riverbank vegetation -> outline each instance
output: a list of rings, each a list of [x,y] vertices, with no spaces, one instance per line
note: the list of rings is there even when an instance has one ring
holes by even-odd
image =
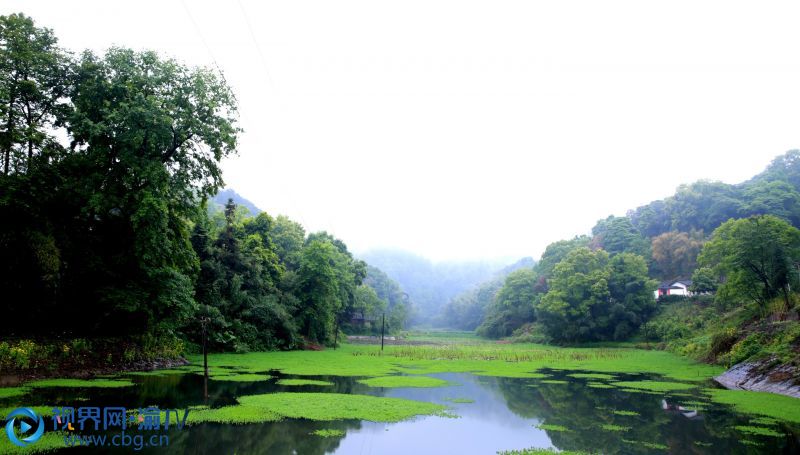
[[[633,210],[623,217],[612,216],[597,223],[590,235],[551,243],[533,267],[519,269],[499,282],[490,282],[454,300],[446,308],[454,321],[478,321],[471,324],[454,323],[458,328],[475,328],[482,336],[529,342],[570,344],[586,342],[628,341],[666,349],[700,360],[728,366],[750,360],[763,360],[768,363],[800,366],[800,274],[800,176],[800,151],[791,151],[775,159],[766,170],[749,181],[736,185],[702,181],[680,187],[675,195]],[[676,281],[689,288],[674,296]],[[658,287],[660,295],[656,301],[652,294]]]

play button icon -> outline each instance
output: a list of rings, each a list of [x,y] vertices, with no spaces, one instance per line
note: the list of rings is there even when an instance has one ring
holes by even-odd
[[[38,416],[34,410],[30,408],[17,408],[6,416],[7,421],[5,426],[6,434],[11,443],[20,447],[24,447],[37,441],[43,435],[45,428],[43,417]],[[27,434],[33,427],[24,420],[37,421],[37,428],[33,434],[23,437],[18,437],[14,429],[15,423],[19,422],[19,428],[20,436]]]

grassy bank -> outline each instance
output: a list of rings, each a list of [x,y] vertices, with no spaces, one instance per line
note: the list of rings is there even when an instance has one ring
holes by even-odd
[[[742,362],[768,359],[777,364],[800,366],[800,322],[797,310],[787,311],[780,300],[773,302],[765,309],[752,304],[743,304],[729,308],[702,297],[663,303],[659,312],[642,330],[642,335],[649,340],[658,342],[662,348],[696,360],[720,365],[726,368]]]
[[[450,372],[471,372],[477,375],[486,376],[542,378],[541,369],[582,370],[598,373],[650,373],[681,381],[704,381],[723,371],[722,367],[700,363],[665,351],[622,348],[563,348],[531,344],[502,344],[483,342],[467,345],[386,346],[383,352],[376,346],[344,345],[337,350],[311,351],[264,352],[240,354],[216,354],[209,356],[209,365],[213,374],[235,368],[237,372],[258,373],[279,369],[283,374],[314,376],[320,375],[377,377],[402,373],[415,375]],[[202,364],[202,356],[188,356],[194,365]]]

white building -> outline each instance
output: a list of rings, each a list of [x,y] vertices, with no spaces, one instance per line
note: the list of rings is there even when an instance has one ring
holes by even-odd
[[[669,280],[661,283],[656,291],[653,292],[656,299],[662,296],[674,295],[687,296],[691,296],[693,293],[688,288],[692,285],[692,280]]]

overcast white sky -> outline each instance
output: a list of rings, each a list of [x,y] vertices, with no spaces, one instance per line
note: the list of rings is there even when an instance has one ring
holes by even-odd
[[[238,96],[243,129],[239,156],[224,163],[227,184],[271,214],[286,214],[313,230],[327,229],[358,251],[376,247],[400,247],[437,260],[450,259],[537,256],[549,242],[589,231],[597,220],[672,194],[677,185],[706,177],[736,184],[762,170],[774,156],[800,146],[800,3],[736,1],[435,1],[174,1],[69,1],[3,0],[0,13],[23,12],[56,32],[65,48],[102,50],[111,45],[154,49],[192,65],[219,65]]]

